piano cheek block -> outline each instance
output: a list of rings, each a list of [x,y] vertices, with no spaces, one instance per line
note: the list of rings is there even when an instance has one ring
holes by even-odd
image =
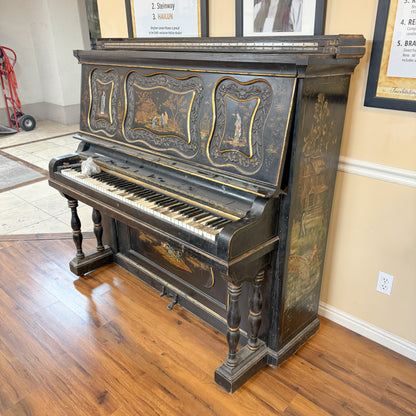
[[[215,381],[228,392],[234,392],[266,365],[275,367],[292,355],[320,327],[317,315],[330,215],[351,73],[365,52],[365,39],[359,35],[303,36],[256,41],[249,38],[211,39],[98,40],[97,49],[73,52],[82,66],[80,131],[74,136],[81,141],[75,153],[54,158],[49,165],[49,183],[67,198],[76,253],[69,266],[74,275],[82,276],[111,262],[116,262],[159,291],[164,287],[170,298],[223,333],[229,350],[224,362],[215,372]],[[77,212],[78,200],[91,206],[97,249],[84,254],[80,219]],[[80,163],[91,156],[102,171],[87,178],[80,173]]]

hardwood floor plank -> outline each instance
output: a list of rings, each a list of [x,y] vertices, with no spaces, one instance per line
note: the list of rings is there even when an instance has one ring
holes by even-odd
[[[34,391],[15,404],[6,411],[1,413],[2,416],[30,416],[34,415],[55,416],[66,416],[68,415],[62,407],[60,403],[51,398],[50,394],[45,389],[41,388]]]
[[[0,340],[0,412],[9,408],[17,403],[23,398],[39,387],[39,384],[19,361],[10,349]]]
[[[48,307],[38,318],[39,324],[58,341],[67,353],[76,359],[86,372],[93,373],[105,384],[107,389],[120,397],[128,396],[133,402],[135,396],[139,396],[141,391],[151,389],[153,396],[150,401],[145,398],[141,400],[136,400],[142,409],[147,407],[149,414],[176,414],[176,409],[171,408],[173,396],[169,392],[167,387],[159,382],[148,378],[147,373],[151,376],[155,366],[149,365],[150,357],[142,357],[140,345],[133,344],[128,348],[123,348],[129,344],[116,341],[117,347],[114,351],[105,345],[101,345],[95,337],[96,328],[94,324],[85,322],[76,314],[61,303]],[[108,379],[107,374],[112,376]]]
[[[276,378],[284,382],[297,391],[307,399],[327,412],[334,415],[352,415],[385,416],[397,414],[394,410],[369,397],[332,376],[297,356],[296,359],[290,359],[281,366],[275,374]]]
[[[319,331],[319,337],[312,337],[306,345],[297,354],[303,358],[321,368],[326,367],[334,375],[338,372],[343,381],[353,383],[357,389],[370,393],[372,389],[380,392],[392,377],[397,377],[410,384],[414,383],[416,367],[416,362],[409,359],[352,331],[348,331],[344,328],[326,319],[321,317],[321,327]],[[340,345],[348,345],[342,355],[337,353]],[[379,398],[379,394],[375,394],[374,398]]]
[[[7,251],[0,251],[0,262],[3,266],[0,275],[0,284],[9,297],[15,302],[15,308],[21,309],[28,314],[34,313],[46,306],[53,303],[57,300],[51,293],[29,276],[25,275],[23,270],[21,270],[21,254],[11,246]],[[7,278],[7,285],[4,283]],[[8,276],[13,276],[12,280]]]
[[[331,414],[326,412],[320,407],[311,402],[301,395],[297,394],[294,399],[290,402],[289,406],[282,415],[287,416],[330,416]]]
[[[416,389],[416,363],[409,360],[324,319],[318,333],[279,369],[266,368],[258,373],[233,395],[228,394],[214,383],[214,371],[224,361],[227,351],[226,337],[177,305],[171,312],[167,310],[168,300],[117,265],[109,265],[91,273],[85,278],[78,278],[68,271],[68,261],[75,255],[72,241],[22,240],[0,245],[0,416],[7,416],[73,416],[202,415],[240,416],[254,415],[315,416],[341,415],[414,416]]]
[[[391,408],[400,410],[400,414],[410,416],[414,416],[416,413],[416,389],[415,385],[410,385],[405,383],[401,380],[393,376],[382,395],[381,400],[382,403]]]

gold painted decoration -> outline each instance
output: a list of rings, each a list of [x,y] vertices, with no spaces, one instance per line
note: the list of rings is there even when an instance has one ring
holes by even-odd
[[[165,73],[157,73],[144,75],[136,71],[132,71],[126,76],[125,87],[126,104],[123,125],[123,135],[127,142],[144,144],[152,149],[162,151],[170,150],[188,158],[193,157],[198,151],[200,147],[200,126],[199,119],[200,107],[204,91],[204,84],[198,76],[190,76],[183,78],[178,78]]]
[[[266,122],[271,108],[273,97],[272,88],[265,80],[257,79],[247,82],[240,82],[235,79],[226,77],[218,81],[213,93],[213,102],[214,122],[207,146],[207,156],[213,165],[219,167],[231,166],[241,173],[251,175],[259,171],[263,165],[264,157],[264,150],[263,135]]]
[[[93,68],[90,73],[89,78],[89,99],[88,124],[91,131],[103,133],[110,137],[115,135],[118,127],[117,112],[117,102],[119,95],[119,78],[115,70],[109,69],[104,71],[97,68]]]

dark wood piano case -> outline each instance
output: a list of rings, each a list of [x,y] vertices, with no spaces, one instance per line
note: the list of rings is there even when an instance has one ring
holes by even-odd
[[[170,308],[178,303],[227,335],[229,355],[215,375],[216,382],[232,393],[264,365],[277,366],[297,350],[320,327],[317,316],[328,229],[351,73],[364,53],[364,39],[360,36],[323,36],[263,39],[186,39],[173,41],[101,40],[96,51],[74,51],[82,67],[81,111],[80,130],[76,137],[82,140],[76,154],[55,158],[50,165],[50,183],[67,197],[73,214],[72,225],[78,255],[71,263],[71,269],[80,276],[110,261],[115,261],[173,300]],[[199,235],[174,221],[162,221],[151,212],[144,212],[93,189],[89,190],[61,174],[66,167],[78,164],[90,156],[106,171],[120,178],[178,200],[183,205],[207,210],[226,224],[217,234]],[[93,206],[98,251],[88,255],[83,254],[81,227],[75,211],[78,199]]]

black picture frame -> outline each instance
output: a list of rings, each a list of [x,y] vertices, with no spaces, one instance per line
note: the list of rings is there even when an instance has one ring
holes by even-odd
[[[416,111],[416,101],[397,98],[388,98],[377,96],[377,91],[380,75],[380,70],[386,34],[386,30],[391,2],[391,0],[379,0],[376,19],[368,76],[364,104],[363,106],[406,111]]]
[[[327,0],[316,0],[315,14],[314,21],[314,31],[313,35],[324,35],[326,10]],[[236,37],[243,37],[244,35],[244,0],[235,0],[236,26]],[[279,32],[274,32],[275,36],[279,36]]]
[[[208,4],[208,0],[198,0],[200,9],[200,37],[209,37],[209,21]],[[134,15],[132,4],[132,0],[125,0],[125,4],[127,24],[128,36],[130,38],[135,38],[133,17]]]

